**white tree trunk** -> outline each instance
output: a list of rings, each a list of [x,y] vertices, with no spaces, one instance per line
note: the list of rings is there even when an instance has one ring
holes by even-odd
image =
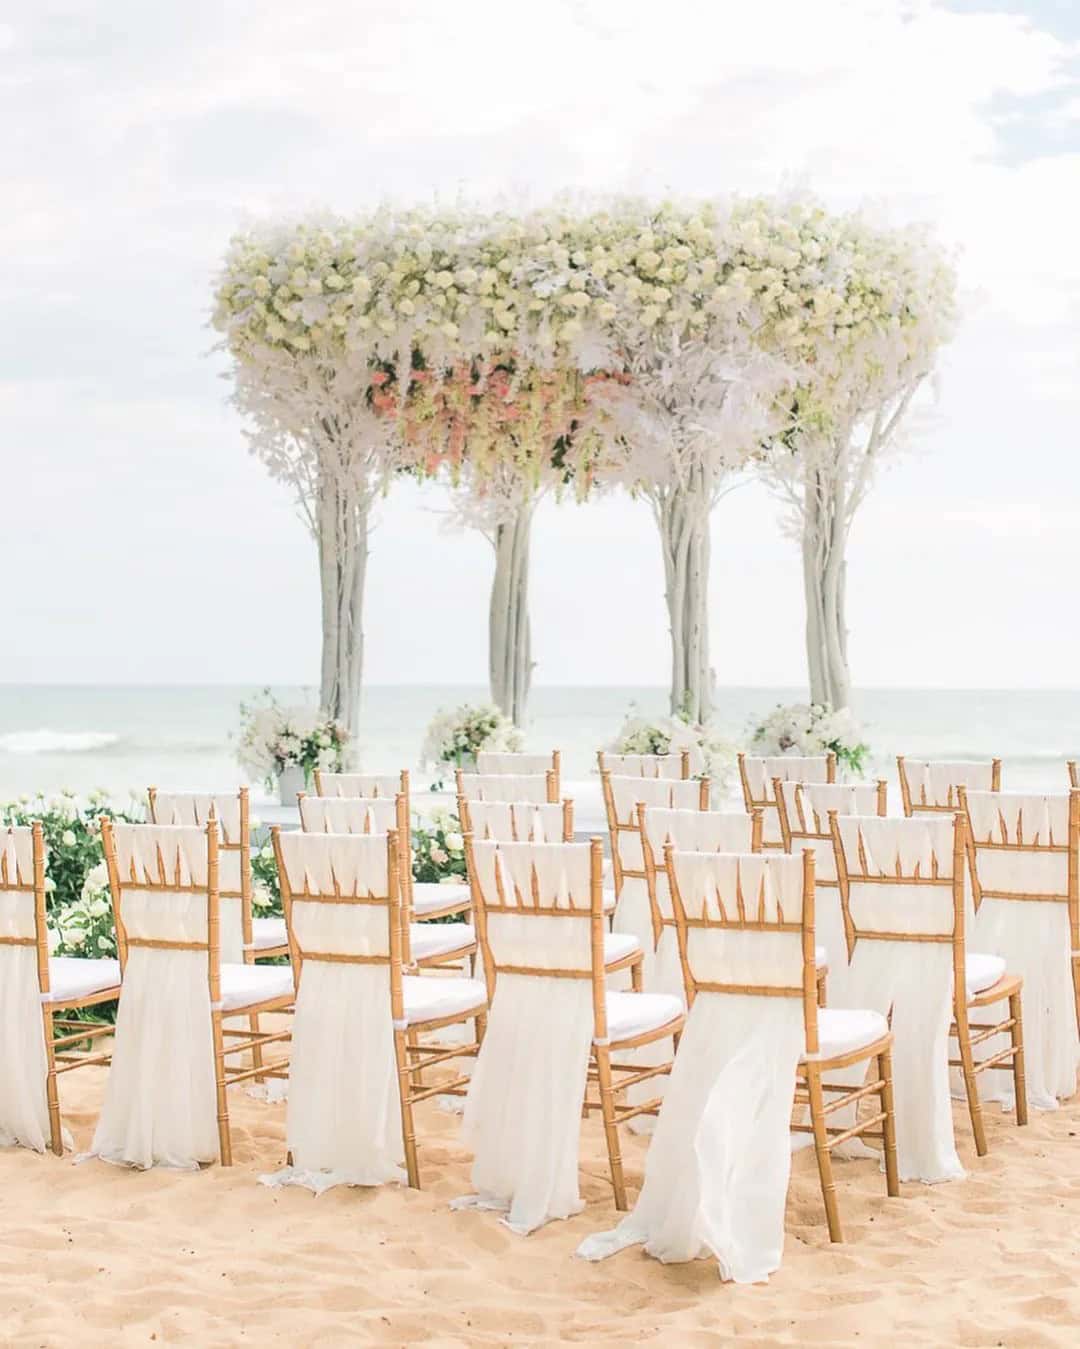
[[[524,726],[532,677],[531,636],[528,603],[528,572],[533,504],[525,503],[518,508],[512,520],[498,526],[494,536],[495,564],[489,611],[489,673],[492,699],[517,726]]]
[[[363,655],[362,611],[368,549],[368,496],[327,476],[320,483],[316,514],[317,541],[320,565],[322,619],[322,647],[320,704],[323,711],[340,722],[354,737],[358,729]]]
[[[846,567],[845,553],[846,537],[845,502],[842,488],[816,474],[807,482],[802,543],[806,608],[806,640],[811,702],[830,704],[835,710],[848,706],[850,699],[850,674],[848,666],[845,609]]]
[[[665,596],[668,610],[671,639],[671,712],[685,712],[692,720],[705,722],[712,713],[713,678],[709,660],[708,585],[710,550],[709,521],[709,499],[702,480],[693,480],[690,485],[665,489],[654,501],[660,534],[665,573]]]

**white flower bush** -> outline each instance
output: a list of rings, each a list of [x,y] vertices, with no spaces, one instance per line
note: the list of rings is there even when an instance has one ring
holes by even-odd
[[[764,720],[753,726],[749,740],[749,748],[755,755],[770,756],[789,754],[800,756],[817,756],[832,751],[840,762],[856,774],[862,774],[869,747],[863,740],[863,731],[849,708],[834,711],[828,704],[790,704],[776,706]]]
[[[614,739],[604,747],[612,753],[627,754],[661,754],[689,752],[692,772],[697,776],[708,776],[721,792],[731,783],[736,755],[735,745],[708,724],[696,723],[681,715],[647,718],[631,709]]]

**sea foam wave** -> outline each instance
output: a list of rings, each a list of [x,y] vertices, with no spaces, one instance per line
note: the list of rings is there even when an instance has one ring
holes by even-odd
[[[119,743],[121,737],[118,733],[92,731],[76,732],[54,731],[49,728],[0,734],[0,753],[23,755],[83,753],[107,749]]]

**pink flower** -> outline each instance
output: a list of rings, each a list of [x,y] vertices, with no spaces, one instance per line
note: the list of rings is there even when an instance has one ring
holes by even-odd
[[[376,386],[380,386],[388,382],[389,376],[386,372],[378,371],[372,374],[370,378],[370,383]]]

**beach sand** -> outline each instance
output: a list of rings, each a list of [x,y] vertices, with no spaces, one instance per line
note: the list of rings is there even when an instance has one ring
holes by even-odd
[[[634,1248],[598,1265],[573,1258],[579,1240],[616,1222],[599,1124],[594,1117],[583,1126],[582,1167],[583,1214],[522,1239],[512,1234],[489,1212],[450,1212],[449,1200],[469,1190],[470,1156],[458,1141],[459,1119],[427,1101],[417,1112],[423,1188],[335,1189],[318,1198],[298,1189],[271,1192],[255,1179],[283,1163],[285,1106],[260,1103],[238,1089],[231,1094],[236,1166],[194,1173],[138,1172],[17,1150],[0,1150],[0,1344],[41,1346],[174,1344],[415,1345],[654,1343],[658,1345],[905,1345],[1009,1346],[1076,1345],[1080,1335],[1080,1099],[1019,1129],[995,1108],[988,1112],[990,1155],[976,1159],[964,1111],[956,1109],[959,1146],[969,1179],[934,1187],[904,1185],[901,1199],[889,1200],[873,1161],[838,1163],[838,1192],[847,1243],[829,1245],[812,1151],[794,1158],[782,1269],[764,1286],[722,1285],[713,1260],[665,1267]],[[61,1079],[62,1105],[78,1151],[88,1146],[102,1095],[104,1073],[91,1067]],[[639,1186],[646,1142],[624,1135],[629,1183]]]

